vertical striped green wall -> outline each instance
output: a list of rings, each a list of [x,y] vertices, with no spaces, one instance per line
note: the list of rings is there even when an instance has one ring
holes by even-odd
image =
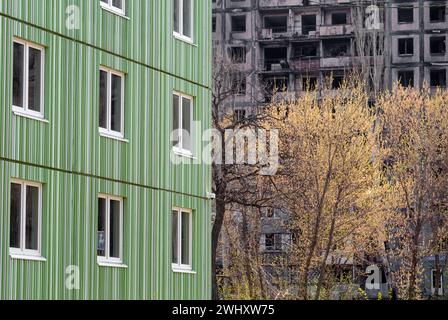
[[[127,19],[102,10],[97,0],[0,0],[0,299],[205,299],[210,297],[210,226],[211,202],[204,197],[211,188],[211,167],[204,164],[173,165],[170,161],[171,102],[173,89],[195,97],[194,119],[207,129],[210,125],[211,49],[211,1],[194,0],[195,28],[194,46],[177,40],[172,35],[172,0],[127,0]],[[43,183],[43,255],[48,262],[14,261],[9,256],[9,184],[12,177]],[[15,36],[45,46],[45,116],[47,123],[15,116],[11,111],[12,97],[12,40]],[[127,269],[100,268],[96,262],[96,213],[98,192],[125,197],[124,226],[124,263],[128,265]],[[125,137],[128,143],[100,137],[98,133],[99,65],[107,66],[125,73]],[[196,274],[174,274],[171,270],[171,210],[173,206],[193,208],[193,268]],[[65,288],[65,268],[69,265],[79,265],[81,273],[81,290],[70,291]],[[81,23],[79,31],[65,28],[66,9],[71,4],[81,8]],[[196,154],[203,143],[199,134],[194,138]]]

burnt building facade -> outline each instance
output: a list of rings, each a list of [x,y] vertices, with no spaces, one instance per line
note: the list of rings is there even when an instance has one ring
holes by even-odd
[[[295,96],[306,90],[325,87],[331,90],[337,90],[347,74],[363,63],[374,63],[368,49],[360,55],[359,39],[362,29],[375,30],[382,39],[377,46],[381,47],[373,55],[382,61],[381,78],[383,88],[390,89],[398,82],[405,86],[420,88],[427,85],[433,90],[447,87],[448,55],[447,45],[448,25],[448,0],[422,0],[409,1],[397,0],[366,1],[362,0],[213,0],[213,48],[215,57],[236,66],[240,85],[235,91],[227,106],[238,118],[246,117],[274,99]],[[269,210],[261,220],[260,251],[268,256],[285,253],[295,235],[286,227],[288,216],[279,210]],[[424,296],[431,296],[438,289],[441,295],[445,294],[445,279],[441,280],[439,289],[435,288],[434,259],[427,256],[424,260]],[[387,296],[390,289],[387,284],[387,279],[383,279],[380,290],[383,296]],[[347,263],[346,269],[351,269],[352,278],[357,278],[354,263]],[[370,293],[373,298],[378,294],[378,290]],[[364,13],[360,21],[359,12]]]

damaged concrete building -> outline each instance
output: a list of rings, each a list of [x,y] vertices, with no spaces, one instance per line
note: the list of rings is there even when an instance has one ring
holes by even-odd
[[[383,88],[391,89],[398,82],[405,86],[421,88],[426,84],[433,89],[447,87],[448,52],[446,39],[448,32],[447,1],[359,0],[213,0],[213,48],[215,57],[237,66],[239,85],[228,105],[237,118],[248,117],[260,107],[279,97],[296,96],[305,90],[326,87],[331,90],[338,89],[346,75],[365,61],[372,61],[369,50],[360,54],[358,39],[362,30],[368,29],[368,22],[382,37],[375,54],[379,54],[383,64],[380,77]],[[261,220],[260,250],[269,255],[285,251],[294,237],[279,219],[287,223],[287,216],[271,210]],[[436,290],[432,259],[428,257],[425,261],[425,277],[424,296],[431,296],[437,290],[445,295],[445,280]],[[380,292],[384,295],[388,294],[387,283],[383,281]],[[362,13],[362,21],[357,15],[360,8]],[[374,291],[370,295],[375,296],[378,292]],[[353,268],[349,263],[347,269]],[[330,78],[330,83],[324,83]]]

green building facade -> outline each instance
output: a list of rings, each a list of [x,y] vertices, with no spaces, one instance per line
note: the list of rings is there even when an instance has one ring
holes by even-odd
[[[211,166],[199,161],[203,147],[202,134],[191,129],[193,121],[200,123],[203,129],[211,126],[211,1],[197,0],[1,0],[0,8],[0,299],[210,299],[210,258],[211,201],[207,196],[211,190]],[[185,129],[182,133],[171,136],[173,129]],[[172,159],[183,159],[182,165]]]

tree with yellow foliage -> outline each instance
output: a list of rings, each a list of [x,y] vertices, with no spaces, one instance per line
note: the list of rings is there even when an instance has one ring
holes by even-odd
[[[422,90],[398,87],[391,93],[382,94],[377,102],[381,110],[379,118],[382,132],[380,153],[384,163],[384,168],[390,187],[391,202],[389,206],[389,215],[386,224],[392,255],[399,266],[394,277],[401,299],[416,299],[420,297],[422,262],[422,257],[436,254],[437,259],[440,253],[440,244],[443,239],[447,224],[448,176],[448,95],[440,90],[431,93],[427,87]],[[440,279],[441,266],[436,260],[436,280]]]
[[[347,259],[362,258],[364,252],[377,249],[379,244],[378,231],[381,198],[379,173],[375,148],[377,135],[375,123],[376,111],[368,105],[368,96],[361,86],[346,84],[341,90],[324,92],[320,99],[315,92],[306,92],[294,102],[271,106],[271,118],[279,121],[271,120],[270,125],[279,129],[281,166],[280,172],[274,179],[284,205],[291,214],[292,222],[291,228],[297,230],[297,237],[293,246],[294,256],[299,269],[298,299],[307,299],[312,297],[310,288],[313,281],[314,298],[319,299],[326,281],[328,264]]]

